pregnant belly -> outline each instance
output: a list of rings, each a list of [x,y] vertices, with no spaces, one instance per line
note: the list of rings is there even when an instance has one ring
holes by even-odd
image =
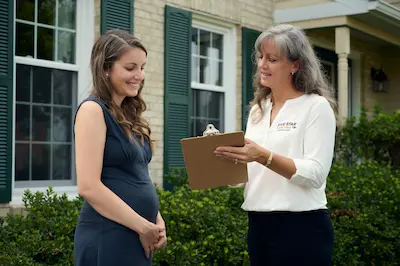
[[[136,212],[143,217],[152,222],[155,223],[158,211],[159,211],[159,199],[154,186],[151,182],[137,182],[139,183],[126,182],[122,180],[103,180],[104,185],[106,186],[118,196],[126,203]],[[85,201],[81,211],[80,220],[83,221],[94,221],[102,217]]]

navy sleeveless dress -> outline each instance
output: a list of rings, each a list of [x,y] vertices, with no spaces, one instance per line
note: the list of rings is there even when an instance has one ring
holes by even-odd
[[[155,224],[159,208],[159,199],[148,172],[148,164],[153,156],[148,141],[142,146],[139,139],[135,135],[136,141],[130,141],[126,136],[103,102],[95,96],[90,96],[82,102],[89,101],[96,101],[102,108],[107,129],[101,178],[102,182],[140,215]],[[81,209],[74,237],[74,266],[143,266],[152,265],[151,258],[147,259],[137,233],[129,228],[112,221],[102,216],[85,200]]]

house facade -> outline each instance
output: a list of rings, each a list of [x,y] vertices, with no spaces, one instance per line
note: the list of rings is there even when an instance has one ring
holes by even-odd
[[[91,88],[89,61],[93,41],[109,28],[121,28],[131,32],[142,40],[148,51],[148,62],[146,68],[146,84],[142,93],[149,109],[144,113],[152,128],[155,147],[149,175],[157,185],[164,186],[163,177],[170,167],[184,166],[179,139],[201,135],[207,123],[212,123],[224,133],[244,129],[248,103],[252,98],[252,57],[254,42],[260,33],[274,23],[290,23],[304,28],[311,39],[327,73],[336,89],[340,116],[356,115],[361,106],[370,107],[380,102],[386,112],[400,109],[400,78],[396,74],[400,69],[395,63],[400,60],[400,18],[399,1],[388,2],[359,0],[334,1],[322,0],[221,0],[217,1],[163,0],[9,0],[0,2],[0,211],[20,204],[24,190],[45,191],[48,186],[71,197],[77,196],[72,127],[76,107],[88,94]],[[387,74],[389,82],[384,84],[385,92],[374,92],[383,87],[369,77],[372,68]]]

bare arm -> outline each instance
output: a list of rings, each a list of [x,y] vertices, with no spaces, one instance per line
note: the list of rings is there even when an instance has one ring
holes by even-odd
[[[103,156],[103,152],[105,144],[106,134],[106,125],[101,107],[95,102],[89,101],[82,104],[77,115],[75,125],[76,165],[78,189],[79,194],[88,201],[93,208],[103,216],[109,219],[127,227],[141,234],[153,224],[139,215],[114,193],[102,183],[100,178],[102,169]]]
[[[291,178],[296,172],[296,167],[293,160],[290,158],[285,157],[278,154],[274,154],[273,159],[271,163],[268,167],[275,172],[284,177],[288,179],[292,179]],[[260,147],[261,152],[260,156],[256,161],[264,165],[266,164],[271,152],[264,148]]]

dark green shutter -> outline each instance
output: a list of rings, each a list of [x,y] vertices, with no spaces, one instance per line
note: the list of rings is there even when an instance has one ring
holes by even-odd
[[[11,201],[11,193],[12,155],[12,131],[13,85],[13,36],[14,14],[13,12],[14,0],[0,1],[0,202],[7,202]]]
[[[190,113],[189,104],[191,97],[190,79],[191,57],[191,30],[192,16],[191,12],[169,6],[165,6],[165,37],[164,84],[164,170],[164,174],[168,173],[169,168],[176,167],[183,167],[184,163],[180,141],[182,138],[189,137],[189,117]]]
[[[133,24],[134,4],[134,0],[101,0],[101,15],[100,30],[101,34],[105,33],[107,30],[114,29],[121,29],[133,33]]]
[[[242,30],[242,129],[245,130],[247,118],[249,113],[249,102],[253,99],[254,95],[253,86],[252,87],[253,78],[256,68],[255,60],[254,56],[254,45],[256,40],[261,33],[261,32],[251,29],[243,27]]]

